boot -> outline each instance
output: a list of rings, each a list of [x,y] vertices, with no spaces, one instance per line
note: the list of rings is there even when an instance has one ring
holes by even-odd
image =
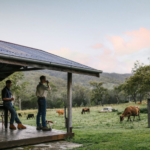
[[[45,131],[51,131],[51,128],[49,128],[46,126],[47,127],[43,127],[42,130]]]
[[[9,128],[13,130],[16,130],[16,127],[12,124],[11,123]]]
[[[18,129],[25,129],[27,128],[23,125],[21,124],[18,124]]]

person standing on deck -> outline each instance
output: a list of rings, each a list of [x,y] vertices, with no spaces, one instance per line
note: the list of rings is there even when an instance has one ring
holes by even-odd
[[[14,130],[17,128],[14,126],[14,122],[15,120],[17,124],[18,122],[18,129],[26,129],[26,127],[22,125],[22,124],[17,115],[15,108],[14,109],[12,102],[10,102],[14,100],[14,98],[10,95],[12,95],[11,92],[10,87],[12,86],[12,82],[11,80],[7,80],[6,82],[6,86],[2,91],[2,98],[4,107],[8,109],[11,114],[10,125],[10,129]]]
[[[36,121],[37,126],[37,130],[41,130],[42,129],[44,131],[50,131],[51,129],[47,127],[45,118],[46,116],[46,108],[47,106],[46,99],[48,91],[52,90],[51,89],[49,83],[46,79],[46,76],[41,76],[40,78],[40,82],[37,86],[36,91],[36,95],[38,99],[38,111]],[[42,126],[41,128],[40,120],[40,116],[42,116]],[[47,83],[47,86],[44,85],[44,83]]]

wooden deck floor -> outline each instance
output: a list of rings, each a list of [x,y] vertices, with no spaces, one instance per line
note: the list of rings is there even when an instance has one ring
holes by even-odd
[[[74,133],[68,134],[67,132],[58,130],[52,129],[52,131],[41,131],[43,130],[38,131],[37,132],[36,127],[30,126],[27,125],[27,129],[21,130],[13,130],[2,128],[2,123],[0,123],[0,149],[14,147],[26,145],[35,144],[45,142],[57,140],[65,139],[65,138],[74,136]]]

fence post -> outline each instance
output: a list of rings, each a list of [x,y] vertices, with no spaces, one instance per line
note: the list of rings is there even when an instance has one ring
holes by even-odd
[[[147,102],[148,115],[148,126],[150,129],[150,99],[148,97]]]

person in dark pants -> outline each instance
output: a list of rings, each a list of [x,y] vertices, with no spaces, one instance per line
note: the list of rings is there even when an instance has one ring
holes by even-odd
[[[47,104],[46,99],[48,91],[52,90],[51,89],[49,85],[49,83],[50,82],[46,81],[46,77],[45,76],[41,76],[40,78],[40,82],[37,86],[36,91],[36,95],[38,99],[38,111],[36,121],[37,126],[37,130],[41,130],[42,129],[44,131],[50,131],[51,129],[47,127],[46,122],[46,118],[45,120],[46,114],[46,110]],[[40,122],[40,121],[40,117],[42,117],[42,128]],[[44,83],[47,83],[47,86],[44,85]]]
[[[14,99],[11,95],[12,95],[10,89],[10,88],[12,85],[12,84],[11,80],[7,80],[6,82],[6,86],[2,91],[2,98],[4,107],[8,109],[11,114],[10,125],[10,129],[15,130],[16,128],[14,125],[14,120],[17,124],[18,122],[18,129],[26,129],[26,127],[22,125],[22,124],[17,115],[16,110],[15,110],[11,101],[15,100]]]

